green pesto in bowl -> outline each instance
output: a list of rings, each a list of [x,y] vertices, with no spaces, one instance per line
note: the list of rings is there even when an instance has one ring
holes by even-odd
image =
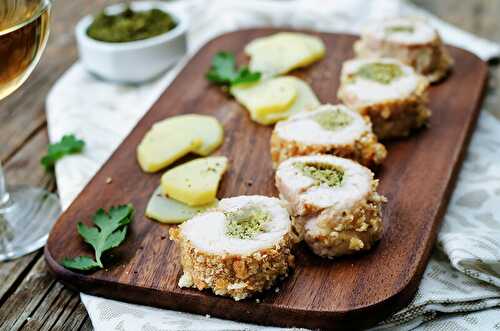
[[[142,40],[160,35],[169,31],[175,28],[176,23],[172,16],[165,12],[159,9],[154,9],[143,11],[134,11],[128,7],[125,10],[117,14],[107,14],[103,11],[95,17],[92,23],[88,28],[86,32],[90,38],[100,41],[114,43],[128,42]]]

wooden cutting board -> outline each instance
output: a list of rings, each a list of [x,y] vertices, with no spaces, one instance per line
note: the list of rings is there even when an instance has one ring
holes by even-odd
[[[170,116],[186,113],[200,113],[216,116],[223,124],[225,131],[224,145],[215,153],[229,156],[231,169],[224,175],[218,198],[249,194],[277,196],[269,150],[269,140],[272,128],[251,122],[246,111],[220,89],[209,84],[204,77],[216,52],[223,50],[236,52],[239,62],[245,62],[243,48],[251,39],[280,31],[276,29],[252,29],[225,34],[211,41],[197,53],[61,217],[53,228],[45,248],[45,256],[51,270],[62,283],[78,291],[114,299],[260,324],[311,328],[340,329],[370,326],[409,303],[415,293],[431,251],[470,136],[478,115],[487,78],[487,65],[471,53],[455,48],[449,48],[455,62],[454,72],[448,79],[430,89],[430,106],[433,112],[430,127],[407,139],[388,144],[389,156],[376,175],[382,180],[379,191],[389,199],[383,211],[385,231],[382,241],[369,253],[333,260],[316,257],[302,244],[297,248],[297,269],[279,285],[279,293],[273,289],[258,296],[260,304],[253,299],[237,302],[205,292],[178,288],[177,283],[181,273],[177,250],[168,237],[168,226],[159,224],[144,217],[144,209],[153,191],[158,185],[161,174],[146,174],[141,171],[136,160],[136,147],[146,132],[155,122]],[[81,220],[90,225],[90,217],[97,209],[130,202],[136,207],[136,215],[125,243],[113,251],[107,262],[107,269],[87,274],[71,272],[57,263],[65,256],[90,255],[93,251],[77,236],[76,223]],[[356,38],[350,35],[310,32],[322,38],[327,47],[327,56],[321,61],[304,70],[299,70],[293,73],[309,82],[323,103],[336,103],[341,63],[352,57],[352,45]],[[109,176],[113,182],[105,183]]]

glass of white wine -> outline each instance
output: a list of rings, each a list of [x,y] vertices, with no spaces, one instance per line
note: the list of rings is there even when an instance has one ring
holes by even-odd
[[[50,8],[51,4],[50,0],[0,0],[0,102],[24,83],[33,70],[40,58],[48,38],[49,30]],[[51,227],[61,212],[59,201],[57,196],[42,189],[26,186],[7,187],[3,171],[0,163],[0,261],[12,259],[26,254],[38,249],[44,245]]]

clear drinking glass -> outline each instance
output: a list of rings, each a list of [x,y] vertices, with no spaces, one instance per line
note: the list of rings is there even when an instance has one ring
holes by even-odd
[[[49,34],[50,0],[0,0],[0,101],[16,90],[29,76],[38,62],[45,46]],[[26,186],[7,187],[1,164],[0,165],[0,261],[11,259],[24,255],[38,249],[44,245],[51,227],[61,212],[59,201],[57,196],[42,189]]]

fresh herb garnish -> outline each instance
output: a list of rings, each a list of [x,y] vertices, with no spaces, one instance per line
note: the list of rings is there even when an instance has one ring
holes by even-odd
[[[53,144],[49,144],[47,153],[41,160],[41,164],[45,167],[46,171],[51,171],[54,167],[56,161],[60,159],[66,155],[80,153],[85,145],[85,142],[76,138],[73,134],[63,136],[59,142]]]
[[[227,52],[219,52],[214,56],[210,70],[206,74],[206,78],[210,81],[218,85],[226,85],[231,86],[243,83],[249,83],[258,81],[261,76],[260,72],[252,72],[246,67],[236,68],[236,63],[234,54]]]
[[[65,258],[60,262],[65,268],[80,270],[88,270],[104,267],[101,260],[102,254],[107,251],[120,245],[125,239],[127,231],[127,226],[132,220],[134,209],[131,204],[111,207],[108,213],[102,209],[99,209],[92,218],[95,227],[89,227],[80,222],[77,225],[78,233],[83,237],[84,241],[92,246],[95,252],[95,259],[85,256],[79,256],[73,259]]]
[[[69,269],[81,270],[84,271],[91,270],[97,268],[102,268],[93,258],[86,256],[79,256],[72,259],[65,258],[61,263],[63,266]]]

